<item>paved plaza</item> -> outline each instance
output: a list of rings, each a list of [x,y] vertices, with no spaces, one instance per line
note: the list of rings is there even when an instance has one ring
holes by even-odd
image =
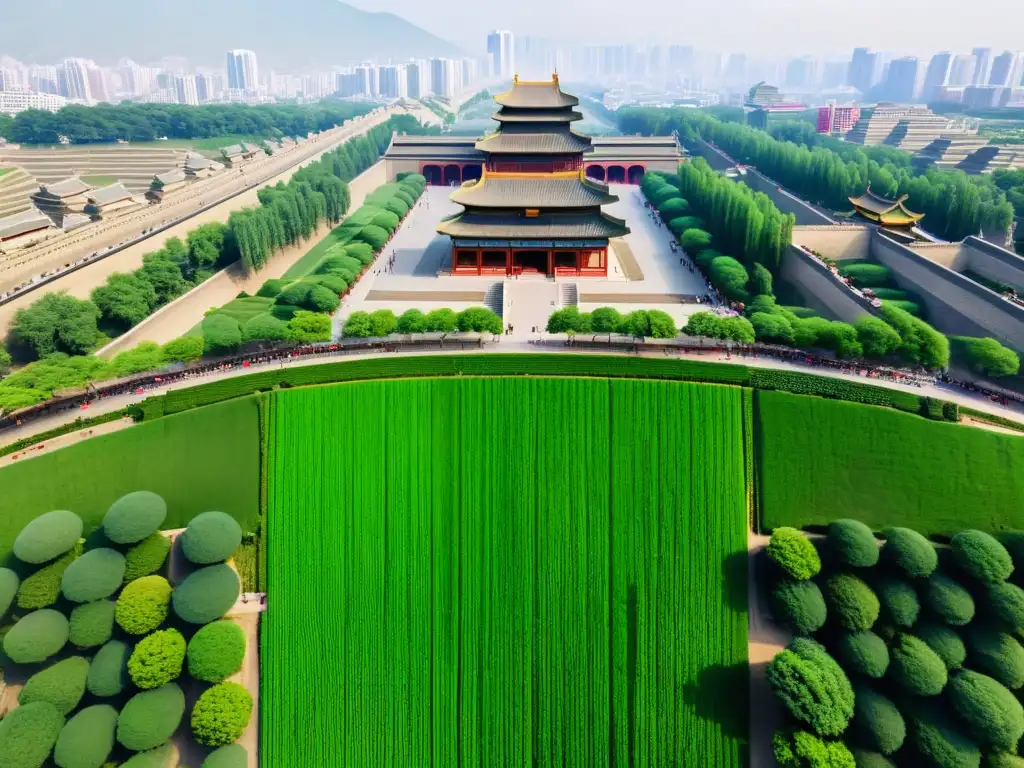
[[[346,318],[353,312],[392,309],[397,315],[413,307],[426,311],[446,307],[458,311],[471,306],[486,305],[501,313],[506,324],[514,326],[516,338],[526,339],[545,326],[549,315],[575,297],[582,312],[601,306],[612,306],[624,313],[639,309],[666,310],[681,327],[689,315],[703,307],[692,299],[709,291],[705,280],[680,249],[672,250],[673,235],[646,208],[638,186],[610,185],[611,192],[621,199],[605,208],[606,213],[626,220],[632,232],[624,238],[613,240],[609,250],[607,278],[524,276],[518,279],[489,276],[454,276],[441,273],[450,267],[451,240],[435,231],[441,219],[462,209],[448,199],[453,188],[429,186],[392,241],[386,247],[371,272],[360,281],[335,315],[335,336],[339,336]]]

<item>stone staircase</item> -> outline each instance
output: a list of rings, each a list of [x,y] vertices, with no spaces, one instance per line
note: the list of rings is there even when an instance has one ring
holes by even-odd
[[[19,167],[0,175],[0,219],[22,212],[31,207],[30,196],[39,190],[38,181],[32,176]],[[0,162],[0,168],[4,164]]]
[[[490,285],[487,290],[484,297],[484,306],[492,310],[501,318],[504,314],[504,282],[495,282]]]
[[[578,306],[579,300],[578,288],[576,282],[565,282],[560,284],[559,295],[560,306],[563,308],[569,307]]]
[[[78,145],[69,147],[0,149],[0,166],[16,166],[31,174],[38,182],[33,192],[38,190],[39,184],[47,184],[62,180],[73,175],[111,177],[120,181],[133,193],[141,193],[148,189],[153,176],[184,165],[186,149],[176,147],[164,148],[160,147],[124,145],[113,145]]]

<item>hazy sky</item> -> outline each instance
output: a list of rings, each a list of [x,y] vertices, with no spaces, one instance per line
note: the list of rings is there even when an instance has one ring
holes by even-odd
[[[968,52],[975,46],[1024,50],[1024,0],[770,0],[347,0],[352,4],[369,11],[391,11],[474,52],[483,48],[487,31],[503,27],[521,35],[535,35],[572,43],[679,42],[722,52],[744,51],[750,55],[848,54],[853,47],[865,46],[901,54],[925,55],[942,48]]]

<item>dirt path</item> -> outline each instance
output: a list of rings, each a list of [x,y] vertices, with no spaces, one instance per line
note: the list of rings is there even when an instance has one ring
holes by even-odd
[[[29,447],[24,450],[0,458],[0,468],[12,463],[20,462],[80,442],[89,438],[112,433],[134,425],[132,418],[125,418],[121,419],[52,438],[43,443],[37,444]]]
[[[749,724],[750,756],[749,768],[772,768],[776,765],[771,746],[772,735],[784,723],[783,711],[766,678],[766,667],[773,657],[790,642],[791,636],[772,621],[766,604],[767,596],[762,588],[766,584],[760,576],[765,558],[763,551],[770,538],[750,532],[748,536],[748,626],[749,704],[750,719]]]
[[[249,612],[238,614],[232,612],[228,616],[243,628],[246,636],[246,654],[241,670],[227,679],[241,684],[251,693],[254,702],[252,716],[248,726],[238,741],[248,751],[248,768],[259,768],[259,721],[260,717],[259,702],[260,673],[259,666],[259,612]]]
[[[961,415],[960,424],[966,425],[1001,433],[1020,437],[1024,437],[1024,433],[1020,431],[994,424],[965,415]]]

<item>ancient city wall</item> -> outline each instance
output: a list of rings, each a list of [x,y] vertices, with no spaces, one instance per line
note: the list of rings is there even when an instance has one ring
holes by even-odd
[[[839,279],[827,266],[795,245],[791,245],[787,250],[782,266],[782,278],[799,289],[809,305],[817,311],[834,319],[852,323],[862,316],[874,313],[870,301],[856,293]]]
[[[867,226],[848,225],[798,226],[793,229],[792,242],[837,261],[867,259],[870,255],[872,228]]]

